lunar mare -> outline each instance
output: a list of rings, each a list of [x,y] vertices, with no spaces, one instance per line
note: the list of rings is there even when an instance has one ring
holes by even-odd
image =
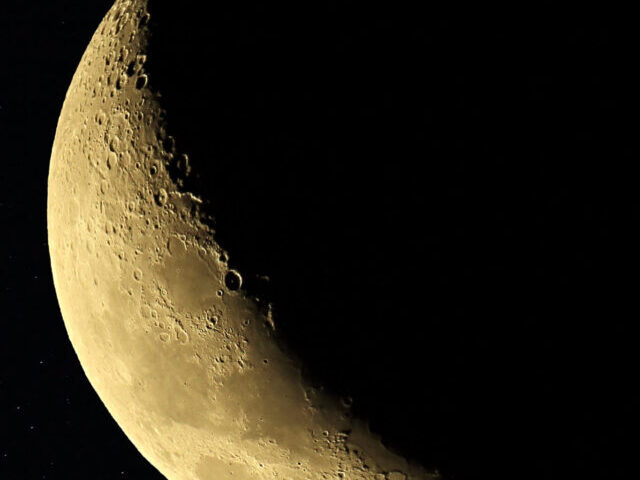
[[[241,289],[242,272],[229,271],[226,252],[202,216],[202,199],[184,189],[179,178],[190,174],[189,159],[177,151],[162,106],[162,98],[145,69],[147,41],[151,30],[146,0],[118,0],[98,28],[80,62],[64,102],[52,151],[48,197],[48,228],[53,277],[66,328],[85,373],[112,416],[143,455],[167,478],[210,480],[239,479],[311,479],[423,480],[439,478],[386,449],[361,421],[352,419],[348,408],[332,396],[307,384],[296,361],[283,352],[273,338],[277,322]]]

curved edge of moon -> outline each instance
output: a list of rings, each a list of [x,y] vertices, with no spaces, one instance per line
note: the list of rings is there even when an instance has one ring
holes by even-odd
[[[170,479],[337,479],[410,480],[439,478],[387,450],[362,422],[352,419],[347,408],[322,391],[306,385],[299,366],[278,348],[272,337],[278,324],[239,289],[229,290],[224,281],[228,268],[223,249],[215,242],[215,232],[202,221],[200,210],[201,199],[183,189],[169,169],[190,175],[188,158],[177,150],[168,132],[160,97],[145,69],[147,40],[150,27],[148,6],[145,0],[117,0],[98,27],[74,75],[63,106],[52,151],[48,188],[48,231],[53,277],[66,329],[88,379],[115,420],[139,450],[160,472]]]

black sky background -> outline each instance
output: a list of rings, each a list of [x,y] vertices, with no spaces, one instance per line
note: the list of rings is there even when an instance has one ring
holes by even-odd
[[[494,433],[485,429],[490,421],[481,421],[481,435],[461,421],[450,427],[458,434],[474,439],[477,451],[457,438],[444,438],[431,460],[459,479],[505,477],[552,479],[592,478],[609,479],[635,478],[637,470],[624,460],[633,453],[631,417],[638,406],[634,363],[637,284],[637,189],[633,161],[637,159],[637,78],[635,71],[637,34],[630,12],[580,8],[560,10],[555,3],[540,3],[525,11],[456,6],[427,10],[424,19],[406,16],[399,5],[388,15],[371,15],[377,21],[386,17],[385,39],[410,28],[413,37],[428,49],[434,88],[420,93],[435,104],[423,138],[433,153],[427,183],[421,186],[414,171],[386,166],[393,178],[406,180],[409,187],[429,189],[435,212],[428,218],[440,229],[429,235],[433,272],[427,283],[442,293],[458,289],[472,300],[460,300],[452,293],[448,314],[441,299],[432,331],[447,345],[433,355],[447,353],[450,366],[435,382],[442,387],[452,377],[451,396],[442,393],[437,399],[459,419],[468,403],[454,398],[471,390],[458,384],[463,381],[479,390],[509,383],[490,398],[494,411],[507,412]],[[0,364],[0,479],[153,479],[162,477],[142,458],[113,421],[84,376],[66,334],[54,292],[49,264],[46,229],[46,186],[50,153],[59,112],[75,68],[95,29],[112,2],[44,1],[3,5],[0,15],[0,192]],[[369,27],[366,8],[345,1],[352,14],[347,21],[356,36]],[[489,465],[474,461],[490,452],[487,443],[503,449],[507,471],[490,471]],[[498,320],[485,318],[490,309],[481,304],[497,297],[494,287],[504,288]],[[476,379],[480,366],[501,369],[486,382]],[[521,444],[527,454],[513,455],[508,444]],[[414,224],[417,218],[400,213],[403,222]],[[445,421],[434,428],[441,433],[448,429]],[[492,451],[491,458],[501,459],[501,451]],[[484,237],[468,242],[479,231]],[[409,146],[401,154],[412,155]]]

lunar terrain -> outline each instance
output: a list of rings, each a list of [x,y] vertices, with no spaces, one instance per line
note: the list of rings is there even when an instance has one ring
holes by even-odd
[[[117,0],[98,27],[74,75],[61,112],[51,158],[48,200],[49,245],[55,286],[68,334],[88,379],[115,420],[147,460],[170,480],[280,479],[287,480],[432,480],[440,477],[388,448],[361,417],[352,414],[351,401],[309,379],[299,357],[279,339],[278,305],[249,294],[252,273],[234,263],[233,243],[225,245],[223,225],[217,226],[207,206],[211,201],[189,187],[201,160],[180,147],[182,139],[171,130],[171,112],[163,105],[163,92],[156,89],[148,46],[153,36],[153,9],[143,0]]]

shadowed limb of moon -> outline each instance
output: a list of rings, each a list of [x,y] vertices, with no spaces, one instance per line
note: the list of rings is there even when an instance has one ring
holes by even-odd
[[[244,294],[242,272],[230,269],[215,233],[202,216],[203,199],[183,187],[192,159],[178,151],[166,127],[162,98],[152,89],[153,79],[145,67],[150,22],[145,0],[118,0],[98,27],[74,75],[60,117],[53,147],[49,180],[48,211],[49,242],[55,286],[68,334],[85,372],[106,407],[140,452],[169,479],[350,479],[423,480],[437,477],[388,450],[363,422],[353,419],[346,404],[304,381],[299,363],[284,352],[273,338],[278,327],[271,311]]]

